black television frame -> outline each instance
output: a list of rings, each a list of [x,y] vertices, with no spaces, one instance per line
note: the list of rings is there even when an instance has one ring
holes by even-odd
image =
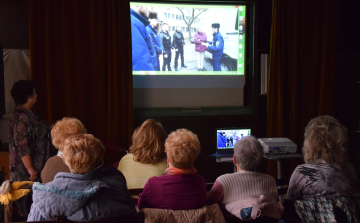
[[[218,136],[217,134],[220,129],[220,131],[223,130],[233,130],[248,129],[250,130],[250,134],[251,136],[252,128],[248,127],[230,127],[228,128],[218,128],[214,129],[216,130],[216,155],[218,156],[222,154],[234,154],[234,148],[224,149],[218,149],[218,145],[217,136]]]

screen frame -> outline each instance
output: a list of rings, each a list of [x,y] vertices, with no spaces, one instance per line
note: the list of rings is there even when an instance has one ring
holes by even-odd
[[[145,0],[132,0],[128,2],[130,7],[130,2],[138,2],[168,4],[188,4],[221,5],[246,5],[247,9],[245,20],[246,20],[247,26],[245,33],[247,37],[245,41],[245,55],[246,61],[244,73],[245,80],[244,93],[243,97],[244,105],[242,106],[207,107],[183,107],[139,108],[133,108],[135,117],[167,117],[198,116],[218,116],[241,115],[254,115],[254,103],[256,95],[254,91],[254,79],[255,71],[254,69],[255,55],[255,0],[239,1],[221,1],[211,0],[201,1],[197,0],[193,1],[179,0],[171,1],[173,0],[151,0],[153,1]],[[158,115],[160,111],[161,115]]]
[[[218,146],[218,141],[217,139],[218,135],[218,131],[224,130],[250,130],[250,134],[251,136],[252,128],[248,127],[229,127],[227,128],[218,128],[214,129],[216,130],[215,134],[216,138],[216,153],[217,155],[226,154],[234,154],[234,148],[223,149],[219,149]]]

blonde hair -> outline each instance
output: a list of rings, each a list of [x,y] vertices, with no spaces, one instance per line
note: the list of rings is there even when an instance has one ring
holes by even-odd
[[[66,138],[73,134],[83,134],[87,133],[87,131],[81,121],[75,118],[69,117],[64,117],[64,118],[56,122],[52,127],[51,131],[52,143],[55,147],[55,148],[60,150],[61,152],[63,149]]]
[[[165,156],[165,149],[164,145],[167,134],[160,122],[158,122],[152,119],[148,119],[139,127],[134,131],[132,138],[132,143],[133,143],[129,149],[130,153],[134,154],[134,160],[146,164],[154,164],[161,161]]]
[[[312,119],[305,128],[303,152],[304,156],[305,163],[318,163],[322,159],[329,164],[342,164],[347,161],[347,157],[346,153],[347,149],[347,131],[346,127],[341,124],[338,120],[330,116],[319,116],[319,117]]]
[[[178,129],[177,131],[171,132],[165,142],[165,150],[169,159],[170,163],[175,167],[180,169],[184,169],[193,167],[194,162],[200,152],[200,143],[198,139],[197,135],[186,129]]]
[[[64,159],[66,164],[69,168],[71,173],[76,174],[84,174],[89,172],[98,166],[103,164],[103,158],[105,149],[100,140],[96,138],[90,134],[75,134],[68,137],[65,142],[63,154],[64,154]]]
[[[248,136],[243,138],[235,144],[234,149],[234,154],[236,158],[237,165],[242,169],[248,171],[256,171],[258,165],[259,165],[263,158],[263,151],[262,147],[260,143],[255,137],[251,136]]]

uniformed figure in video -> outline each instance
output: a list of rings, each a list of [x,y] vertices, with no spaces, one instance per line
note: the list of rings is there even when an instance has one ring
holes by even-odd
[[[207,46],[208,49],[211,54],[212,52],[213,71],[221,71],[221,65],[220,61],[223,54],[224,46],[224,41],[222,36],[220,32],[219,33],[220,24],[218,23],[213,23],[212,25],[213,37],[213,41],[208,43],[203,43],[201,44]]]
[[[218,132],[218,146],[219,148],[224,147],[226,147],[226,140],[224,134],[226,133],[222,132]]]
[[[131,20],[131,26],[132,48],[132,63],[134,71],[155,71],[154,65],[156,65],[156,54],[152,44],[148,33],[145,26],[149,25],[148,17],[149,15],[149,10],[145,7],[141,6],[139,7],[138,6],[130,8]]]
[[[166,71],[166,66],[168,69],[168,71],[172,71],[170,66],[171,58],[171,54],[172,46],[171,37],[169,34],[169,26],[167,23],[163,23],[163,27],[161,32],[160,35],[160,42],[162,45],[164,49],[163,56],[163,60],[162,71]]]
[[[184,47],[183,47],[185,44],[183,33],[181,31],[181,27],[179,23],[176,28],[176,32],[174,32],[173,37],[173,47],[174,47],[176,52],[174,68],[175,68],[175,71],[178,71],[178,60],[180,54],[181,60],[181,67],[187,68],[185,67],[187,67],[184,63]]]
[[[150,24],[146,27],[146,29],[148,33],[152,44],[156,53],[156,65],[155,69],[156,71],[160,71],[160,64],[159,57],[162,53],[163,49],[164,50],[162,45],[160,42],[160,37],[158,33],[158,27],[159,27],[158,23],[157,12],[151,11],[149,15],[149,20]]]

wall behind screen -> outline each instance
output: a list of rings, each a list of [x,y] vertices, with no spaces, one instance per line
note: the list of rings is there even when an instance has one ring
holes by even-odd
[[[139,88],[137,89],[133,89],[133,104],[134,108],[149,108],[172,107],[205,107],[238,106],[243,106],[243,88],[190,88],[174,89],[160,88]]]

